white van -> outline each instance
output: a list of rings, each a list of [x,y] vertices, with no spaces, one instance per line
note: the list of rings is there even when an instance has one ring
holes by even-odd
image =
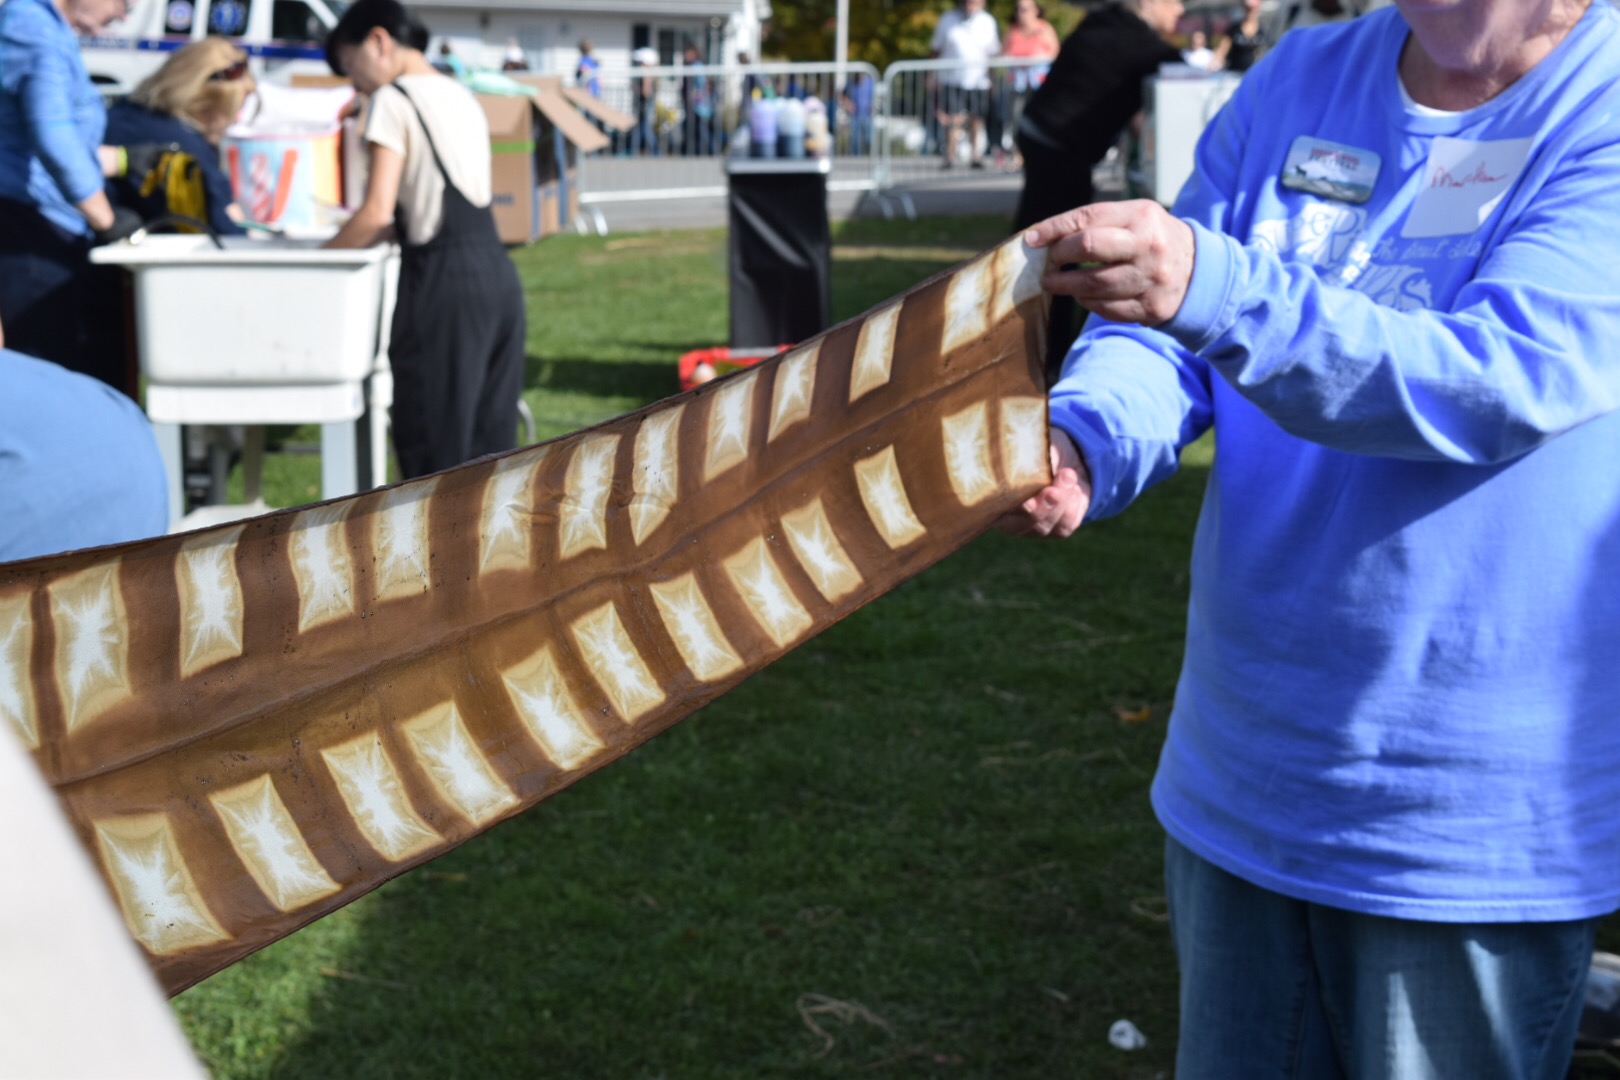
[[[82,53],[87,71],[109,97],[127,93],[160,65],[171,51],[210,34],[226,35],[248,53],[255,79],[283,83],[295,73],[330,74],[324,58],[324,40],[346,6],[345,0],[131,0],[129,15],[94,37],[83,39]]]

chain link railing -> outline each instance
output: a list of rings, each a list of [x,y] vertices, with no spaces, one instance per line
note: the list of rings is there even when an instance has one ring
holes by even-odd
[[[1045,74],[1049,60],[999,57],[975,65],[953,60],[897,61],[885,70],[880,93],[881,109],[878,124],[878,189],[969,179],[979,170],[1017,172],[1019,167],[1014,136],[1023,105]]]

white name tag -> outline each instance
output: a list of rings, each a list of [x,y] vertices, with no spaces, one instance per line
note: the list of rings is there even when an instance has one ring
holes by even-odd
[[[1371,151],[1308,136],[1299,136],[1292,143],[1279,180],[1285,187],[1353,204],[1366,203],[1371,196],[1381,163],[1379,155]]]
[[[1530,138],[1484,141],[1465,140],[1441,136],[1434,139],[1427,164],[1420,180],[1419,192],[1402,229],[1402,237],[1410,239],[1465,234],[1477,231],[1515,182],[1523,168],[1534,141]]]

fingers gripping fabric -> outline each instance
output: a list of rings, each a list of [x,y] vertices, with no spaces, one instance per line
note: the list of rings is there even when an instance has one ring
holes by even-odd
[[[769,362],[582,433],[376,492],[192,534],[0,566],[0,725],[32,749],[165,986],[174,992],[314,920],[616,759],[813,635],[963,545],[1049,479],[1042,380],[1047,305],[1038,285],[1044,257],[1013,241]]]

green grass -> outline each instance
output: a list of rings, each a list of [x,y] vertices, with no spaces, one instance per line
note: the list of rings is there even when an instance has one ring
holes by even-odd
[[[1048,544],[989,535],[809,643],[630,757],[177,998],[176,1007],[201,1056],[218,1077],[598,1077],[610,1078],[913,1077],[1154,1077],[1169,1070],[1174,1053],[1174,965],[1162,912],[1161,836],[1146,802],[1179,660],[1191,533],[1209,457],[1204,446],[1181,473],[1120,519],[1089,526],[1076,541]],[[530,299],[531,400],[545,437],[568,431],[674,392],[674,359],[684,350],[725,341],[724,234],[682,233],[606,238],[558,237],[517,256]],[[835,319],[850,317],[1002,236],[1002,220],[855,222],[840,228],[835,249]],[[270,469],[271,501],[296,501],[315,476],[313,459],[285,456]],[[1146,1050],[1126,1054],[1107,1045],[1108,1025],[1128,1016],[1149,1036]]]

